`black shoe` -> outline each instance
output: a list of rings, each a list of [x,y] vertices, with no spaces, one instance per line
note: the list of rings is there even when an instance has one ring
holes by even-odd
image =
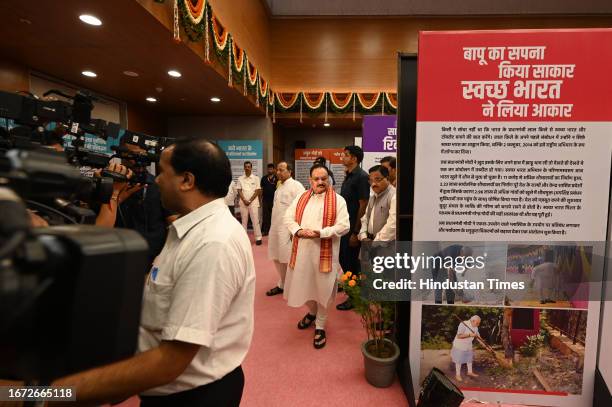
[[[326,335],[325,330],[319,329],[315,329],[315,337],[314,335],[313,345],[315,349],[319,349],[323,348],[326,344]]]
[[[266,296],[274,296],[280,294],[281,294],[285,291],[283,289],[277,286],[271,289],[266,292]]]
[[[354,307],[354,306],[349,298],[346,301],[340,304],[336,305],[336,309],[339,310],[344,311],[353,309]]]
[[[262,240],[257,240],[256,243],[257,246],[262,245]]]

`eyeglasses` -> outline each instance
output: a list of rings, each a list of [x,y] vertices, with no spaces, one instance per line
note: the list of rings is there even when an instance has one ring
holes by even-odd
[[[327,176],[323,176],[325,177],[313,177],[312,180],[316,182],[317,181],[327,181],[329,177]]]
[[[381,182],[387,178],[379,177],[375,177],[377,178],[369,178],[369,183],[372,184],[376,183],[376,184]]]

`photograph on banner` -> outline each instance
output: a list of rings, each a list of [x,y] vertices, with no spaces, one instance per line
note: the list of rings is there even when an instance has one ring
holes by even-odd
[[[506,291],[498,286],[487,283],[492,280],[502,282],[506,280],[506,258],[507,246],[498,242],[491,243],[475,242],[440,242],[434,250],[432,244],[427,244],[431,256],[438,256],[445,262],[432,262],[431,267],[422,268],[414,273],[413,277],[416,281],[449,282],[456,283],[461,288],[423,289],[415,299],[421,300],[425,303],[436,303],[482,305],[492,305],[503,306],[506,295]],[[483,267],[467,266],[455,260],[464,257],[483,258]],[[416,243],[421,251],[424,245]],[[477,286],[483,284],[484,288]],[[453,263],[454,267],[447,263]]]
[[[519,306],[576,308],[587,309],[589,297],[589,282],[592,275],[593,255],[593,247],[578,245],[565,246],[557,245],[538,245],[508,245],[506,276],[507,281],[523,281],[528,289],[520,292],[508,292],[506,298],[508,305]]]
[[[295,165],[295,179],[303,184],[306,189],[310,189],[310,169],[313,165],[315,160],[321,157],[325,160],[325,165],[329,168],[332,173],[332,178],[331,182],[335,190],[339,193],[345,174],[341,159],[343,152],[343,148],[327,149],[294,149]]]
[[[301,183],[305,189],[310,189],[310,169],[313,165],[315,160],[320,157],[324,157],[327,160],[325,156],[325,149],[294,149],[294,155],[295,159],[294,174],[295,179]]]
[[[346,174],[342,159],[344,152],[344,148],[338,148],[336,149],[326,149],[328,167],[332,172],[334,180],[334,188],[337,193],[340,193],[343,182]]]
[[[553,392],[523,393],[530,382],[518,382],[519,392],[507,392],[503,386],[484,391],[471,389],[488,388],[487,383],[465,388],[466,397],[477,397],[481,400],[565,407],[591,406],[599,326],[600,299],[590,298],[601,291],[601,278],[593,277],[603,272],[604,245],[580,244],[576,242],[605,242],[607,229],[612,142],[612,105],[603,101],[600,95],[612,94],[612,82],[599,80],[608,76],[612,66],[612,48],[600,46],[612,42],[612,29],[556,30],[534,30],[435,32],[420,32],[418,68],[418,85],[414,195],[413,241],[497,241],[509,243],[505,265],[506,279],[528,286],[524,292],[507,292],[505,303],[540,311],[540,318],[548,318],[556,307],[566,313],[581,312],[584,318],[584,372],[579,383],[575,371],[569,368],[566,383],[581,384],[580,389],[561,388],[553,374],[548,384]],[[410,338],[411,369],[416,378],[421,370],[420,347],[416,339]],[[411,332],[420,332],[424,304],[414,301],[411,305]],[[539,259],[536,250],[549,257]],[[549,245],[561,246],[550,253]],[[544,348],[546,358],[550,349]],[[587,277],[588,287],[582,283]]]
[[[364,153],[364,157],[362,163],[362,167],[366,172],[372,167],[380,164],[381,159],[388,156],[396,157],[397,153],[397,117],[394,115],[363,116],[363,127],[362,146]]]
[[[427,305],[423,307],[421,330],[421,361],[419,381],[423,381],[433,367],[440,369],[462,390],[486,392],[500,390],[522,394],[566,396],[579,395],[583,392],[583,381],[587,312],[578,310],[492,307],[452,306]]]
[[[248,161],[252,163],[252,173],[260,178],[264,176],[263,167],[263,142],[260,140],[218,140],[217,143],[227,155],[230,160],[232,171],[232,177],[233,181],[236,181],[238,177],[244,174],[244,163]]]

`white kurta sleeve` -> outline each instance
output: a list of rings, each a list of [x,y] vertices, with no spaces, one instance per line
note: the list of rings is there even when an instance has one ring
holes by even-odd
[[[240,287],[241,274],[238,259],[229,256],[223,255],[224,245],[216,242],[207,244],[198,250],[194,250],[187,254],[179,262],[181,270],[174,287],[174,295],[170,303],[166,321],[163,326],[161,336],[163,340],[173,340],[211,347],[220,323],[227,313]]]
[[[295,220],[296,207],[301,196],[301,194],[295,197],[295,198],[287,209],[284,215],[283,220],[285,227],[287,227],[292,236],[299,230],[302,228]]]
[[[299,196],[301,196],[305,191],[305,189],[301,182],[296,181],[292,183],[293,185],[293,191],[294,195]]]
[[[367,238],[367,230],[369,221],[368,218],[368,209],[366,206],[366,210],[361,220],[361,228],[358,237],[359,240],[363,240],[363,239]]]
[[[346,201],[339,195],[337,195],[336,223],[334,225],[324,228],[320,230],[320,238],[327,238],[340,237],[344,235],[349,231],[350,227],[350,222],[349,215],[347,210]]]
[[[376,234],[374,241],[391,241],[396,240],[396,200],[397,192],[391,199],[390,203],[389,214],[387,221],[381,230]],[[363,226],[363,220],[362,223]]]

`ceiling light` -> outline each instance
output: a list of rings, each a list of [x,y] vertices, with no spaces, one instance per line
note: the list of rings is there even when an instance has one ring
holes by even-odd
[[[211,97],[210,100],[211,102],[216,103],[220,102],[222,100],[218,97]]]
[[[169,70],[168,73],[169,76],[176,78],[180,78],[182,75],[179,71],[173,70]]]
[[[137,77],[140,75],[136,72],[132,71],[124,71],[123,74],[130,77]]]
[[[92,15],[91,15],[84,14],[79,16],[79,19],[83,22],[90,25],[97,26],[98,26],[102,25],[102,21],[96,17]]]
[[[147,96],[146,101],[150,102],[154,103],[152,102],[157,102],[157,99],[153,97],[148,97]]]
[[[326,122],[322,125],[324,125],[324,127],[330,127],[330,123]]]
[[[82,71],[82,75],[86,76],[87,77],[93,77],[91,78],[97,77],[97,74],[95,72],[86,70],[84,71]]]

